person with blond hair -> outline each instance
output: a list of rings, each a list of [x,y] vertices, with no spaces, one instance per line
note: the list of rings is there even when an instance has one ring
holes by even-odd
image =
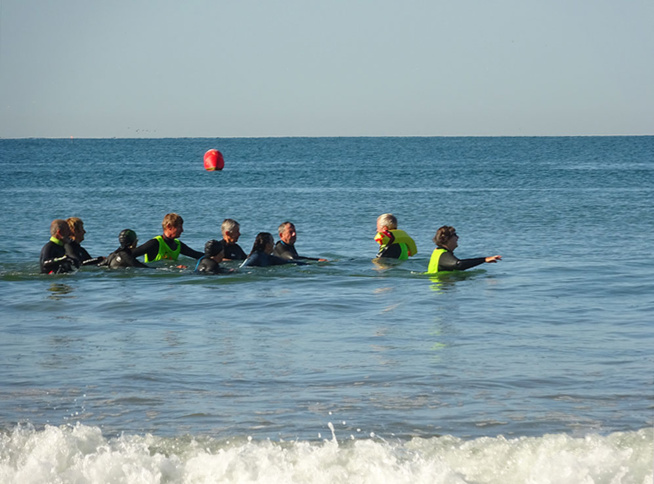
[[[66,221],[69,227],[71,235],[69,241],[70,246],[73,252],[82,265],[97,265],[104,261],[104,256],[93,258],[86,249],[81,246],[81,244],[84,240],[86,231],[85,230],[83,221],[77,217],[69,217]]]
[[[40,273],[55,274],[70,272],[75,268],[79,267],[80,263],[73,252],[69,242],[71,232],[67,221],[63,219],[54,219],[50,226],[50,232],[51,236],[48,242],[42,248],[40,255]]]
[[[176,261],[180,254],[196,259],[201,258],[204,254],[189,247],[178,239],[183,232],[183,220],[181,216],[175,213],[166,214],[162,222],[163,234],[154,238],[149,240],[132,251],[133,257],[138,257],[144,254],[146,263],[162,260],[171,260]]]

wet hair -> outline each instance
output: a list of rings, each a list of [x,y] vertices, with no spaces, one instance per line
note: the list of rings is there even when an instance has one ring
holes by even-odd
[[[52,237],[56,236],[58,232],[62,232],[66,235],[70,235],[70,228],[66,220],[60,219],[56,219],[52,221],[50,228],[50,233]]]
[[[83,228],[83,222],[80,218],[76,217],[71,217],[67,219],[66,220],[66,221],[69,227],[71,233],[71,237],[74,241],[75,237],[75,233]]]
[[[162,226],[165,231],[167,226],[178,227],[182,226],[184,222],[181,216],[175,213],[166,214],[162,222]]]
[[[390,230],[394,230],[397,229],[397,218],[391,213],[386,213],[381,215],[380,215],[377,220],[378,224],[382,226],[387,226]]]
[[[442,226],[437,230],[436,234],[433,238],[434,243],[438,246],[442,246],[447,243],[450,238],[456,234],[455,228],[451,226]]]
[[[120,248],[123,249],[130,247],[137,239],[137,235],[134,230],[129,229],[125,229],[119,233],[118,239],[120,244]]]
[[[265,232],[259,232],[256,237],[250,254],[251,255],[258,251],[265,251],[265,249],[268,244],[274,243],[274,239],[271,233]]]
[[[232,219],[225,219],[222,223],[221,227],[221,231],[223,235],[223,237],[226,232],[231,232],[236,228],[240,226],[240,224],[236,221]]]
[[[284,221],[286,222],[281,223],[278,228],[278,233],[280,236],[285,232],[287,227],[290,226],[294,226],[294,224],[293,223],[289,221]]]
[[[224,243],[222,240],[218,241],[218,240],[213,239],[206,242],[204,249],[204,253],[207,257],[211,257],[215,256],[224,251]]]

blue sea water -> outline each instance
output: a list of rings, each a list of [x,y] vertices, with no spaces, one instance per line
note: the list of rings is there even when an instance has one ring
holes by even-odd
[[[635,137],[481,138],[74,139],[0,140],[2,174],[0,224],[6,231],[0,259],[0,482],[235,482],[652,483],[654,448],[654,276],[652,206],[654,199],[654,136]],[[185,219],[183,241],[200,251],[208,239],[220,237],[220,224],[227,216],[241,222],[241,246],[248,252],[257,232],[275,230],[286,219],[296,223],[299,253],[329,259],[312,265],[253,268],[219,276],[196,276],[192,259],[181,260],[187,269],[159,263],[157,270],[112,271],[87,266],[72,275],[39,275],[38,257],[53,218],[82,217],[87,233],[83,245],[93,256],[106,255],[118,246],[117,233],[129,226],[143,241],[161,233],[161,220],[168,211],[180,213]],[[453,224],[461,238],[456,253],[461,258],[502,254],[503,261],[438,279],[425,274],[437,227]],[[374,264],[376,217],[390,211],[418,244],[419,254],[406,262],[384,265]],[[222,172],[205,172],[201,158],[210,147],[222,150],[227,164]]]

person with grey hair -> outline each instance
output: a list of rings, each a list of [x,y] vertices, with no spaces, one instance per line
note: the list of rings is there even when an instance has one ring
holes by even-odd
[[[417,254],[418,250],[414,240],[404,231],[398,229],[398,222],[396,217],[391,213],[387,213],[380,215],[377,219],[377,232],[375,236],[375,240],[380,246],[379,250],[376,257],[394,259],[405,260]]]
[[[240,224],[236,221],[232,219],[226,219],[222,222],[221,229],[224,246],[224,253],[223,260],[229,261],[230,260],[244,260],[247,258],[247,254],[243,250],[237,243],[240,236]]]
[[[278,231],[280,240],[274,245],[273,255],[290,260],[302,260],[325,261],[328,259],[319,258],[315,258],[300,256],[295,248],[295,244],[297,236],[296,230],[294,224],[288,221],[285,221],[278,227]]]

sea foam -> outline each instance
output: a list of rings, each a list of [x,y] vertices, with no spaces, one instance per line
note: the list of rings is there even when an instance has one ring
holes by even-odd
[[[223,439],[190,436],[168,437],[137,435],[104,436],[100,428],[79,424],[69,427],[46,426],[41,431],[24,425],[0,435],[0,483],[253,483],[466,483],[651,484],[653,479],[652,462],[654,442],[652,429],[579,437],[560,434],[508,439],[501,436],[465,440],[451,436],[397,440],[377,437],[332,439],[319,441],[258,441],[246,437]]]

